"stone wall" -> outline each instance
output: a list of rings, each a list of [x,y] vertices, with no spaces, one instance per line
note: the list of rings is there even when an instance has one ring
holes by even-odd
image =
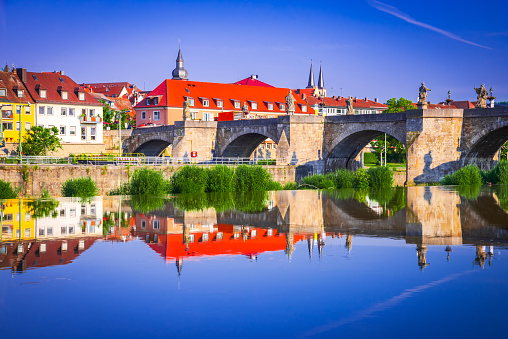
[[[35,197],[40,196],[43,190],[48,190],[51,195],[56,197],[61,196],[61,189],[64,182],[70,179],[90,176],[96,183],[100,191],[99,195],[105,195],[111,190],[119,187],[121,183],[126,182],[137,167],[131,166],[117,166],[113,165],[103,166],[65,165],[37,165],[27,166],[9,165],[0,166],[0,180],[12,183],[14,187],[21,187],[21,195],[25,197]],[[272,174],[273,179],[283,184],[290,182],[295,181],[295,166],[265,166],[268,172]],[[145,166],[148,168],[161,171],[165,178],[169,179],[181,166],[176,165],[174,166]]]
[[[103,133],[103,139],[105,146],[105,153],[117,153],[118,151],[119,145],[118,134],[118,130],[104,130]],[[121,130],[122,144],[126,140],[130,138],[132,134],[132,129]]]
[[[105,153],[105,144],[101,143],[96,144],[88,143],[62,143],[62,149],[55,152],[48,152],[47,156],[53,156],[66,157],[70,154],[91,153]],[[17,155],[17,149],[20,143],[6,143],[6,146],[0,149],[1,154],[13,155]],[[118,142],[118,136],[117,139]]]

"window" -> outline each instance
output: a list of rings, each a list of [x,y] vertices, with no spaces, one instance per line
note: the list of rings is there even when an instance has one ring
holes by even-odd
[[[90,132],[91,140],[96,140],[96,129],[95,127],[91,127]]]
[[[258,106],[257,102],[251,102],[251,108],[253,109],[257,109],[258,107]]]
[[[39,93],[41,98],[47,98],[47,90],[45,89],[40,89]]]
[[[96,211],[96,206],[94,202],[92,205],[91,203],[91,208],[90,212],[92,216],[93,214],[95,217]]]
[[[31,129],[31,122],[25,122],[25,130],[27,130],[27,131]]]
[[[188,238],[188,242],[191,243],[193,243],[195,239],[195,235],[194,234],[190,234]]]
[[[69,108],[68,113],[69,116],[74,116],[75,114],[75,109],[73,108]]]
[[[285,104],[280,104],[280,110],[283,110],[281,111],[285,110]]]
[[[240,102],[239,101],[235,101],[234,103],[234,107],[238,109],[240,108]]]
[[[146,120],[146,113],[147,112],[143,111],[141,113],[141,120]]]
[[[45,108],[44,106],[40,106],[39,109],[39,115],[44,115],[45,113]]]
[[[73,136],[76,135],[76,126],[70,126],[69,133],[69,135]]]
[[[95,117],[95,109],[90,109],[89,111],[90,117]]]
[[[141,227],[140,225],[141,229],[145,229],[146,227],[146,220],[141,220]]]
[[[47,115],[53,115],[53,108],[51,107],[47,107]]]
[[[190,112],[190,115],[192,120],[196,120],[197,118],[197,112]]]
[[[158,99],[160,98],[157,97],[153,99],[153,103],[154,105],[158,105]]]
[[[74,234],[74,227],[73,226],[69,226],[69,234]]]
[[[192,98],[188,98],[188,101],[190,106],[194,106],[195,104],[195,100]]]
[[[61,91],[61,96],[63,100],[68,100],[68,91]]]
[[[87,128],[83,127],[81,129],[81,140],[86,140],[86,129]]]
[[[29,213],[25,213],[25,221],[31,221],[31,213],[27,212]]]
[[[83,92],[79,92],[78,95],[78,97],[80,101],[84,101],[85,99],[85,93]]]
[[[218,108],[222,108],[223,106],[223,101],[221,100],[217,100],[217,106]]]
[[[1,90],[0,88],[0,96],[5,97],[6,95],[6,89],[2,88]]]
[[[53,229],[52,227],[48,227],[47,230],[47,235],[49,236],[53,235]]]
[[[31,229],[29,228],[25,228],[25,238],[27,238],[31,237]]]
[[[214,120],[214,116],[213,113],[208,112],[204,112],[203,115],[203,121],[212,121]]]
[[[146,101],[146,105],[149,106],[150,104],[150,98],[147,98]]]
[[[201,241],[204,242],[209,240],[209,234],[207,233],[203,233]]]
[[[16,108],[16,114],[18,114],[18,116],[21,112],[21,108],[22,107],[18,106]]]
[[[74,208],[70,208],[70,211],[69,216],[71,217],[75,217],[76,215],[76,208],[72,207]]]
[[[203,101],[203,106],[205,107],[209,107],[209,100],[207,99],[203,99],[202,103]]]
[[[46,229],[42,228],[40,229],[39,230],[39,236],[44,236],[45,234],[45,230]]]
[[[31,110],[30,106],[25,106],[25,115],[29,115],[31,114]]]
[[[86,116],[86,112],[87,112],[85,108],[83,108],[82,111],[82,115],[85,116]]]
[[[268,103],[267,106],[268,110],[273,110],[273,103]]]
[[[158,111],[154,111],[153,114],[153,120],[155,121],[159,121],[160,119],[160,112]]]
[[[11,130],[13,129],[13,125],[12,122],[4,122],[3,125],[3,129],[6,130]]]
[[[66,127],[64,126],[60,126],[60,135],[65,135],[66,133]]]
[[[160,228],[160,221],[158,220],[154,220],[153,223],[153,229],[155,230],[159,230]]]
[[[17,92],[17,97],[22,98],[24,97],[24,90],[20,89],[18,89]]]
[[[19,131],[20,129],[20,122],[16,122],[16,131]]]
[[[63,107],[61,109],[61,114],[62,116],[66,116],[67,114],[67,108]]]
[[[301,108],[302,112],[307,112],[307,106],[306,105],[302,105]]]
[[[80,212],[81,210],[81,215],[86,215],[86,205],[84,204],[81,205],[81,209]]]
[[[61,232],[59,233],[64,234],[68,233],[67,232],[67,228],[65,226],[61,226]]]

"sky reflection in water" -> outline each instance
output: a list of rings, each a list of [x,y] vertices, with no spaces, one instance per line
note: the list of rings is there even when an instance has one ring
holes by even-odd
[[[119,210],[119,199],[98,197],[87,203],[61,198],[54,212],[55,204],[21,204],[21,233],[19,226],[19,201],[4,201],[0,250],[0,300],[2,337],[14,335],[46,337],[92,337],[121,336],[258,338],[263,337],[406,337],[502,335],[507,316],[504,306],[508,300],[507,228],[506,195],[503,188],[457,191],[435,187],[418,187],[380,192],[342,191],[329,192],[307,191],[269,193],[249,198],[228,195],[181,197],[175,200],[124,198]],[[118,227],[119,211],[122,228]]]

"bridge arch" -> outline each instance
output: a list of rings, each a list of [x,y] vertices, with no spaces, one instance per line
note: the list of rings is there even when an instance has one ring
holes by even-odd
[[[277,145],[279,138],[271,133],[262,132],[261,130],[256,132],[239,132],[234,134],[225,142],[223,146],[219,148],[219,156],[226,157],[232,157],[249,158],[257,147],[264,141],[267,139],[272,139]]]
[[[393,130],[380,128],[372,129],[364,129],[358,128],[348,133],[344,133],[338,136],[332,143],[327,156],[327,169],[344,168],[354,170],[358,168],[360,164],[355,159],[366,146],[373,140],[386,133],[392,136],[400,142],[406,147],[405,128],[401,131],[397,133],[393,133]]]
[[[171,144],[169,141],[158,139],[153,139],[144,142],[135,149],[133,153],[142,153],[146,156],[158,156]]]
[[[469,148],[462,160],[462,165],[476,164],[483,169],[489,169],[496,154],[499,150],[508,140],[508,120],[498,121],[483,129],[472,137],[469,143],[465,146]]]

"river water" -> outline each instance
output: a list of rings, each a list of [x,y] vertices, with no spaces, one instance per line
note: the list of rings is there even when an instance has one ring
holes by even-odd
[[[180,196],[168,199],[144,197],[98,197],[90,199],[7,200],[2,203],[2,236],[0,244],[0,337],[68,337],[261,338],[407,337],[411,338],[505,336],[508,317],[508,187],[473,188],[412,187],[371,191],[352,190],[267,192],[244,195],[225,194]]]

